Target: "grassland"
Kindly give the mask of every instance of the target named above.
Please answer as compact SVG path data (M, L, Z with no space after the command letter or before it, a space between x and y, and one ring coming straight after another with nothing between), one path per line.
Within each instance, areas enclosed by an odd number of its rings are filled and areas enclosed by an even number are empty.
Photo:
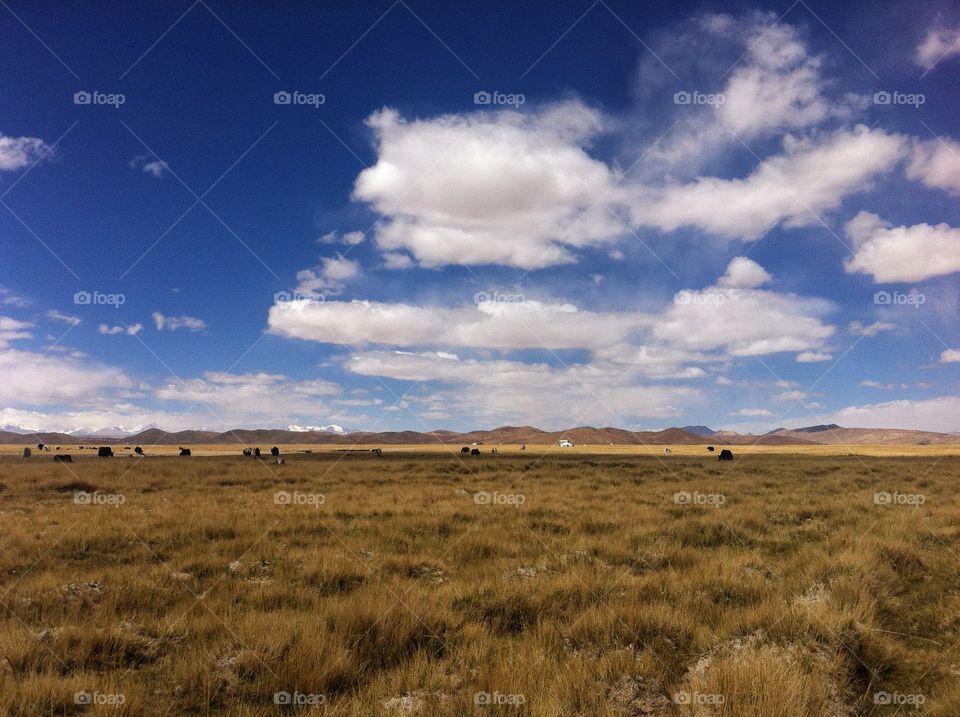
M751 454L727 464L703 455L588 455L577 450L463 458L443 452L366 455L321 452L287 457L285 466L238 457L83 459L64 466L43 458L0 458L0 715L222 715L714 715L960 715L960 456L901 457Z

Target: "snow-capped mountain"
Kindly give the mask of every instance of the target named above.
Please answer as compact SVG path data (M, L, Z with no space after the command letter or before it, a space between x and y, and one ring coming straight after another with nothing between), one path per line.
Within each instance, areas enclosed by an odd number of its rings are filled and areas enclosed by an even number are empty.
M326 426L319 425L313 426L303 426L292 424L287 426L286 430L294 432L323 432L339 434L344 434L346 433L345 429L341 426L334 424Z

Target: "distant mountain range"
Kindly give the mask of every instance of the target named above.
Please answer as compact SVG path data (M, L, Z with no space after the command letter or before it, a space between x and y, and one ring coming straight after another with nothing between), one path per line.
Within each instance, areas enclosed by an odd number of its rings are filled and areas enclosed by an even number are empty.
M285 444L341 445L364 444L503 444L551 444L565 439L581 445L678 445L815 445L820 444L843 445L884 444L899 445L943 445L960 444L960 434L893 429L844 428L832 424L794 429L779 428L763 435L741 434L729 431L713 431L705 426L690 426L653 431L632 431L616 428L575 427L562 431L546 431L530 426L504 426L486 431L458 432L442 430L426 432L407 431L387 432L347 432L339 426L311 427L290 426L286 429L237 429L225 432L194 430L167 432L155 427L125 436L86 435L82 436L63 433L0 430L0 444L21 444L82 445L86 444L167 445L224 444L248 445Z

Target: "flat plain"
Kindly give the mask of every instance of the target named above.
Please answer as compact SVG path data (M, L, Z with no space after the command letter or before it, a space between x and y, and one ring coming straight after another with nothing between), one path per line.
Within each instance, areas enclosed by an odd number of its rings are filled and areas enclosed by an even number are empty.
M240 457L238 448L216 446L235 455L158 456L53 462L50 453L0 458L0 713L11 715L272 715L292 713L334 715L832 715L960 715L960 457L935 447L909 458L840 447L738 450L733 462L720 463L701 446L571 449L498 447L498 455L462 456L443 450L385 447L383 455L284 446L285 464Z

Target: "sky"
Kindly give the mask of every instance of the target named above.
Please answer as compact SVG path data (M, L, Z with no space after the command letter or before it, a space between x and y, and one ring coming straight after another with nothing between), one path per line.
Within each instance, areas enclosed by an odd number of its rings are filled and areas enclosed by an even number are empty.
M432 3L416 0L332 4L238 1L30 3L7 0L0 14L0 428L67 431L340 426L348 430L466 430L523 424L554 430L586 424L648 430L691 423L752 433L818 423L960 432L960 7L948 2L624 2Z

